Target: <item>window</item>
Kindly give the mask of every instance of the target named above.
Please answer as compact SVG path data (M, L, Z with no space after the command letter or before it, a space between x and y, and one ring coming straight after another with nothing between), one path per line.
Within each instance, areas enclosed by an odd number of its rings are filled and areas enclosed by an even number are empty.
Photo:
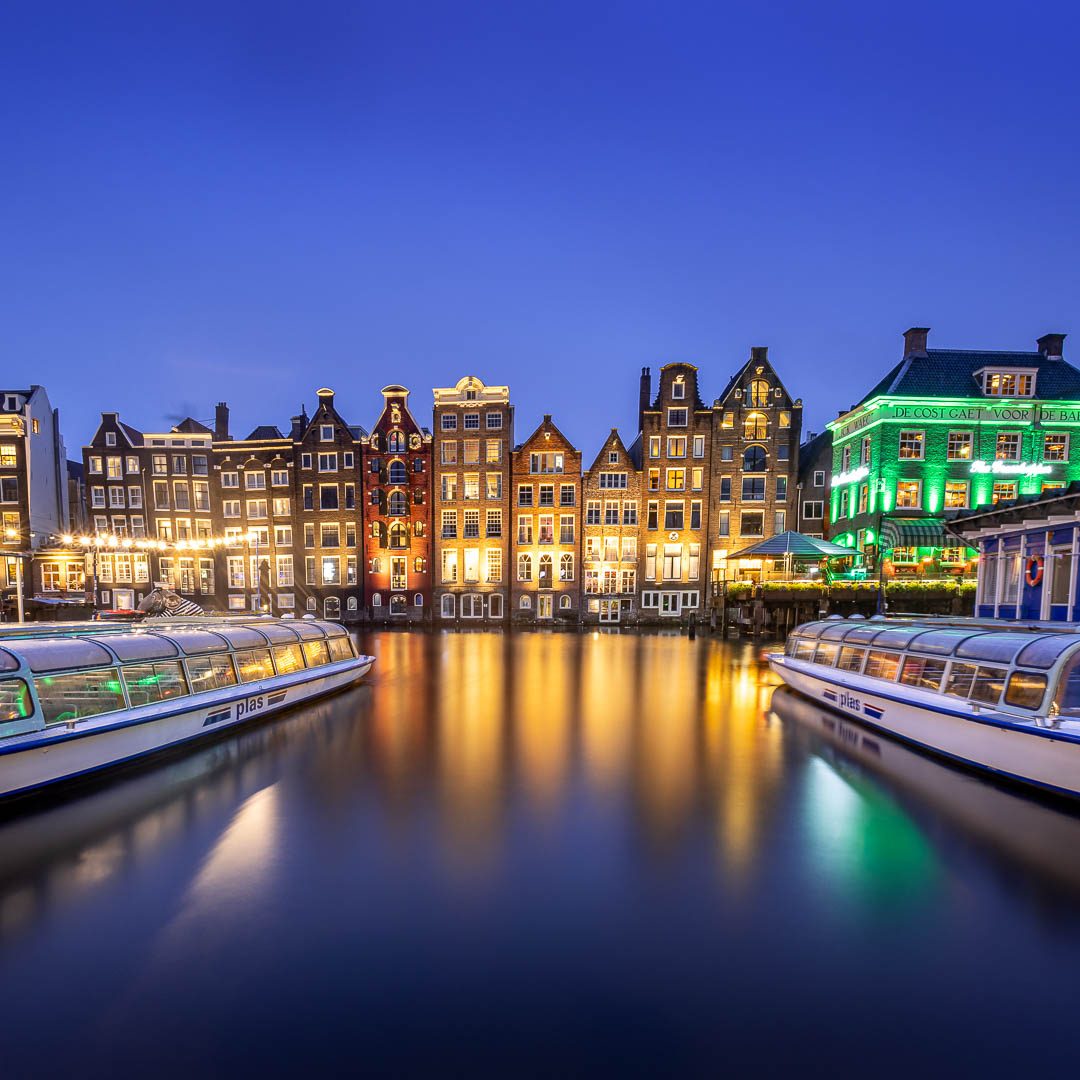
M705 439L704 435L693 435L692 448L693 457L699 459L704 458L705 454Z
M901 430L899 437L898 457L902 460L923 460L924 454L925 432L920 430Z
M897 483L896 508L921 508L921 481L909 480L902 480Z
M224 488L239 488L239 474L236 472L221 472L221 486Z
M775 482L775 497L778 501L787 500L787 490L788 480L787 476L777 476Z
M685 489L685 470L682 468L668 468L666 472L665 482L666 490L673 490L680 491Z
M946 481L945 488L944 504L945 508L966 508L968 504L968 494L969 486L967 481Z
M667 411L667 423L669 427L687 427L688 423L688 410L684 407L678 408L670 407Z
M293 570L293 555L278 555L276 558L276 578L278 587L292 587L294 583Z
M532 556L528 553L521 553L518 558L517 576L519 581L532 581Z
M267 517L267 499L248 499L246 505L247 517L257 519L263 519Z
M502 513L501 509L490 509L486 511L486 536L489 538L498 538L502 536Z
M341 583L340 568L340 558L337 556L323 556L321 559L321 581L323 585Z
M541 544L554 544L554 515L546 514L539 517L537 542Z
M893 547L891 556L892 562L900 564L915 564L918 560L918 548L909 546Z
M623 503L623 526L636 526L638 523L638 505L636 501L627 501Z
M605 525L618 526L619 522L619 503L616 501L605 501L604 506L604 515L603 522Z
M998 370L998 371L983 371L983 386L984 394L991 396L1012 397L1016 396L1025 397L1034 396L1035 376L1034 372Z
M188 512L191 508L189 487L186 481L176 481L174 484L174 503L175 509Z
M574 579L574 555L565 552L560 558L559 571L559 580L563 582L572 582Z
M678 544L665 544L663 553L662 576L664 581L678 581L682 579L682 546Z
M182 455L173 455L173 473L179 475L185 475L187 470L186 467L187 463L186 458Z
M761 445L752 445L745 450L743 456L743 471L748 472L756 473L766 471L766 451Z
M339 507L339 496L337 484L333 485L320 485L320 510L337 510Z
M531 507L533 504L533 489L532 485L527 485L523 484L518 486L518 505L524 507Z
M518 519L518 543L525 544L531 544L533 541L533 520L531 516L521 515Z
M649 441L649 458L656 458L660 457L661 451L661 440L659 436L650 436Z
M658 527L658 501L650 500L647 505L647 522L646 527L650 530L656 530Z
M1014 501L1017 496L1017 484L1014 482L998 482L993 485L992 494L992 503L995 504L1002 501Z
M340 530L338 524L329 524L325 523L320 525L320 546L327 548L336 548L340 546Z
M628 474L624 472L600 472L598 479L598 486L602 489L626 489L628 485ZM574 490L571 486L570 491Z
M743 438L761 440L768 438L768 418L766 414L761 412L751 412L746 415L743 424Z
M335 435L334 424L320 424L320 441L325 442L330 442L334 441Z
M405 464L402 460L398 459L390 462L388 468L388 483L392 485L403 485L407 483L407 472Z
M486 581L490 584L500 583L502 580L502 552L497 548L486 550Z
M950 431L948 435L947 448L947 459L955 461L967 461L972 459L973 445L973 436L971 432L959 431Z
M485 457L486 463L492 465L501 463L502 459L502 441L499 439L486 439Z
M858 495L858 513L863 514L867 512L868 508L868 493L869 489L867 484L863 484L859 486Z
M486 475L485 483L486 495L489 500L500 500L502 497L502 478L501 474L488 472Z
M539 505L543 507L546 506L554 506L554 485L550 484L541 484L539 487Z
M672 399L679 400L685 399L685 392L686 386L684 377L680 375L674 379L672 386Z
M689 527L693 530L697 530L701 528L701 513L702 505L700 501L694 499L691 503L690 523Z
M312 455L309 451L301 454L301 468L309 471L312 467ZM374 471L377 471L377 460L373 463L374 467Z
M387 512L388 516L405 516L407 513L407 499L405 493L400 491L394 491L389 497L387 501Z
M248 470L244 475L246 490L263 490L266 486L266 480L265 473L261 471L254 471Z
M89 472L93 474L99 474L103 473L103 459L99 456L90 456L88 460L89 464Z
M480 523L479 510L473 509L466 509L464 513L463 538L470 539L477 539L480 535Z
M722 537L728 537L730 534L730 512L725 510L718 513L718 535Z
M768 405L768 401L770 388L768 382L763 379L753 379L750 383L749 391L750 403L756 408L760 408Z
M500 430L503 426L503 417L501 412L493 411L485 413L485 422L487 430Z
M317 458L318 462L318 471L323 473L330 472L336 472L338 467L338 457L337 453L319 453Z
M1056 432L1052 433L1048 432L1043 435L1043 461L1065 462L1069 457L1069 436L1065 433Z
M1051 579L1050 586L1051 591L1050 600L1051 605L1064 605L1070 603L1070 584L1072 565L1072 557L1071 550L1067 547L1057 547L1052 550L1051 555L1050 575Z
M560 515L560 524L559 543L563 545L575 543L575 524L573 515Z
M682 501L669 501L665 503L665 513L664 526L665 530L680 530L684 528L684 505Z
M999 432L996 439L995 456L996 460L1016 461L1020 460L1021 444L1021 435L1017 432Z
M869 466L872 462L871 437L868 435L861 440L860 449L860 465L864 465Z
M463 417L463 428L466 430L479 430L480 426L480 420L479 413L466 413Z
M745 501L764 501L766 496L766 477L744 477L742 483L742 499Z
M685 436L672 436L668 438L667 455L670 458L684 458L686 455L686 447L687 441Z
M450 413L444 413L441 418L441 430L446 431L456 431L458 427L457 418L456 414Z
M786 529L786 510L774 510L774 533L783 533Z
M730 501L732 497L732 481L731 477L722 477L720 480L719 501L726 502Z
M753 512L744 512L741 514L740 529L740 534L745 537L749 537L764 536L764 514L760 511Z
M651 468L648 470L647 487L649 491L658 491L660 487L660 468Z

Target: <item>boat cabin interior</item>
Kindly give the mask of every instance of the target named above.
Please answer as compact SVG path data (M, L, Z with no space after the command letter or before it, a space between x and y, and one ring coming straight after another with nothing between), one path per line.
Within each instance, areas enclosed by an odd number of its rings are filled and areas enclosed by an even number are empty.
M230 624L193 628L177 623L120 632L61 637L54 635L6 641L0 647L0 738L96 716L297 672L353 658L356 654L346 630L340 624L307 620L288 623L257 620L244 625Z
M784 653L793 659L908 687L963 699L977 706L1030 716L1080 718L1080 640L1076 634L995 630L967 627L831 619L809 623L797 628L789 638Z

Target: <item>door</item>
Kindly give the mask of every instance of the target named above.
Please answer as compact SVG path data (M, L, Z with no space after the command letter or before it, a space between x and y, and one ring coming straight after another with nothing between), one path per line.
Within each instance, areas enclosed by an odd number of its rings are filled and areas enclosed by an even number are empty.
M661 606L660 612L662 616L677 617L681 611L681 592L660 592Z
M341 615L340 600L338 597L326 597L324 600L324 618L328 620L339 620Z
M114 589L113 593L114 597L114 608L121 609L129 610L135 608L134 589Z
M538 607L537 611L539 619L545 619L549 620L553 618L553 594L543 594L538 597Z
M600 610L599 621L602 623L618 623L620 619L620 600L616 599L611 600L603 598L600 602Z

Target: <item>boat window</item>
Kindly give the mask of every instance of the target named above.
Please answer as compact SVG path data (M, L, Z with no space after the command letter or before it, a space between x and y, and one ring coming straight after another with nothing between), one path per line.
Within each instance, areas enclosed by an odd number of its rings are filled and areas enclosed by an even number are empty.
M855 642L868 643L882 631L882 627L879 625L863 623L859 623L850 627L844 635L844 640L848 642Z
M848 646L842 646L840 653L838 664L839 669L855 672L861 671L865 654L865 650L856 647Z
M57 724L119 710L125 707L124 693L116 668L101 668L96 670L58 675L47 675L36 678L34 682L46 724Z
M814 659L815 664L829 666L834 666L839 652L840 646L834 643L818 643Z
M977 669L975 664L953 663L951 667L945 688L945 693L949 695L966 698L970 695L973 680Z
M822 632L819 640L837 641L841 641L850 628L850 624L843 622L837 622L829 625Z
M274 676L274 671L269 648L242 651L235 653L235 659L241 682L247 683Z
M0 671L14 671L18 669L19 665L18 659L12 654L4 650L0 649Z
M883 630L874 637L873 644L876 648L890 648L903 649L907 647L911 640L921 634L926 632L926 628L921 626L913 627L895 627Z
M186 681L179 661L126 665L122 670L131 706L133 707L184 696L188 693Z
M113 634L103 640L92 638L86 640L96 640L97 644L103 645L111 649L122 662L171 658L177 656L177 647L167 638L144 634Z
M346 636L342 637L334 637L328 641L331 658L333 662L349 659L355 656L351 640Z
M211 690L220 689L235 685L238 681L231 658L227 655L190 657L187 661L187 668L193 694L203 693Z
M803 637L817 639L828 624L822 621L815 621L802 624L798 627L798 634Z
M100 645L86 639L67 638L62 640L41 638L19 641L18 650L28 663L33 673L44 673L79 668L101 667L115 663L110 653Z
M197 630L170 630L168 638L177 645L185 655L195 655L213 652L221 652L227 650L227 645L223 638L207 631Z
M895 680L900 664L900 655L873 649L869 651L864 674L871 677L890 681Z
M279 674L286 674L301 670L305 667L301 645L293 644L275 646L273 650L275 665Z
M291 628L282 624L276 623L267 620L256 625L256 629L273 644L281 643L286 644L296 642L298 637L295 631Z
M957 658L991 661L1006 664L1011 663L1015 657L1031 640L1029 635L1012 632L1000 632L983 634L963 642L954 651Z
M904 660L899 680L902 684L935 691L939 690L946 665L944 660L926 657L908 655Z
M793 635L788 638L785 647L785 655L793 657L795 654L798 643L798 639Z
M801 639L797 639L793 658L801 660L812 661L815 650L815 645L813 640Z
M216 632L226 639L235 649L257 649L266 645L266 641L263 636L253 629L246 627L229 626L216 628Z
M325 641L309 641L304 643L303 648L305 658L309 667L313 667L323 665L329 663L329 658L327 645Z
M321 625L313 621L302 621L297 623L293 628L300 638L306 640L321 640L325 637L325 633Z
M1078 644L1076 635L1066 634L1032 634L1032 641L1017 655L1017 663L1027 667L1050 669L1064 652Z
M967 630L955 629L941 629L926 632L913 639L909 647L911 651L939 655L951 655L959 644L967 640L982 635Z
M1055 705L1061 715L1074 716L1080 715L1080 653L1076 653L1067 663L1061 675L1055 697Z
M980 665L977 670L970 694L971 699L978 702L988 704L997 704L1000 700L1004 687L1006 673L1005 669Z
M1004 700L1006 704L1024 709L1037 709L1041 704L1047 685L1047 675L1038 673L1025 671L1014 671L1010 677Z
M22 719L32 714L33 706L27 683L21 679L7 679L0 682L0 722Z

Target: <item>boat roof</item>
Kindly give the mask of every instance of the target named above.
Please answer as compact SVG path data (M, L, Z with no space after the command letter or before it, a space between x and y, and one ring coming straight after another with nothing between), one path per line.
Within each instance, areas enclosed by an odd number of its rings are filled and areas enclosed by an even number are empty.
M992 629L982 626L943 626L939 623L893 622L882 620L826 619L805 624L795 629L798 637L855 645L871 645L876 648L897 649L934 657L1009 665L1014 663L1024 667L1049 670L1066 654L1080 649L1080 639L1076 634L1018 630L1014 628Z
M156 622L99 634L51 635L5 639L0 647L0 673L19 671L23 663L35 674L112 666L117 663L151 662L239 649L256 648L346 636L348 632L339 624L314 620L286 621L260 619L240 624L225 622L188 628L182 620L170 621L166 626Z

